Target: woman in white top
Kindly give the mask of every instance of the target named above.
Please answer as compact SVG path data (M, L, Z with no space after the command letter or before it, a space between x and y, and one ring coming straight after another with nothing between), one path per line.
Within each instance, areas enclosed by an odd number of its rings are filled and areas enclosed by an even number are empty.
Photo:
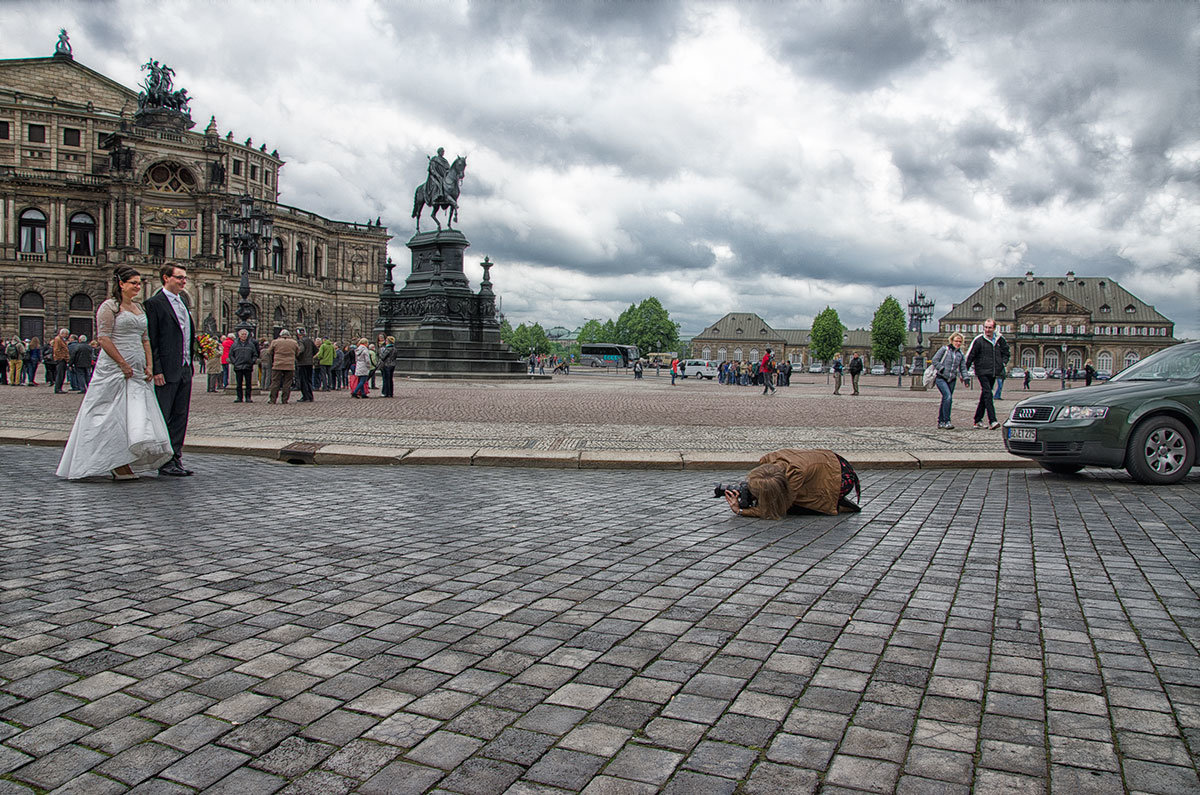
M355 351L355 360L354 373L358 380L357 384L351 394L352 398L367 398L368 375L371 371L370 358L370 352L367 338L361 338Z
M111 473L115 480L136 480L135 471L155 470L173 456L170 438L155 395L146 314L134 300L143 287L140 273L127 266L119 266L114 272L112 297L103 302L97 311L97 339L101 349L88 390L81 405L57 471L59 477L75 479Z

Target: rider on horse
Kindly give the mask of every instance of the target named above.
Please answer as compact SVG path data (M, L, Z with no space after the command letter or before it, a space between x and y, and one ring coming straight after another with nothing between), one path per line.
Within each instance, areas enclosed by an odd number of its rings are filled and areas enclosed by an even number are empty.
M431 206L438 204L445 206L457 207L457 202L450 196L450 192L447 188L447 179L450 169L450 164L444 156L444 148L439 147L435 156L428 158L428 176L426 184L426 203Z

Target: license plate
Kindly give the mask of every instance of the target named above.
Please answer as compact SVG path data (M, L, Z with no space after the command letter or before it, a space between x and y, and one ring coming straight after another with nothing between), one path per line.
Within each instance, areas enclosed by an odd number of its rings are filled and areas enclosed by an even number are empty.
M1031 442L1036 441L1036 428L1025 428L1013 427L1009 429L1009 439L1015 441L1027 441Z

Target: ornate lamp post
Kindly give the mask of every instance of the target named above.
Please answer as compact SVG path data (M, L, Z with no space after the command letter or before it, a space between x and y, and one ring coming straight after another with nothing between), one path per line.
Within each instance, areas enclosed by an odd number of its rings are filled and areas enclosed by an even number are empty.
M255 306L249 300L250 289L249 274L252 253L269 244L273 233L273 220L268 212L256 206L253 197L247 194L239 197L237 206L224 208L218 214L218 233L226 254L232 249L240 253L242 257L241 279L239 289L240 300L236 312L240 322L235 326L235 330L247 329L251 338L256 336Z
M1062 355L1060 361L1060 370L1061 380L1060 389L1066 389L1066 369L1067 343L1063 342L1061 346Z
M919 293L914 287L914 295L908 306L910 320L909 331L916 331L918 335L917 355L922 371L926 364L923 353L923 323L932 317L935 304L932 300L927 300L923 292ZM920 376L915 372L916 368L914 368L912 389L924 389Z

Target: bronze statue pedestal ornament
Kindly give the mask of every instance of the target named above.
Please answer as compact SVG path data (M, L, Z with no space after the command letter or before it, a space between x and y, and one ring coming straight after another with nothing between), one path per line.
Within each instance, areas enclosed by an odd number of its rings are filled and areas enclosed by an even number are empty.
M436 158L430 158L428 180L417 188L413 209L419 230L407 243L412 259L411 271L403 288L396 291L392 276L393 263L388 260L388 276L381 289L375 333L396 337L396 376L431 378L548 379L548 376L529 376L525 362L500 339L500 328L490 276L491 260L483 259L484 276L478 292L473 292L464 271L464 253L470 243L461 231L448 227L457 217L458 184L465 173L465 158L458 158L447 168L440 148ZM419 232L420 212L426 206L431 207L431 217L438 225L437 231ZM437 220L436 209L447 208L445 230Z

